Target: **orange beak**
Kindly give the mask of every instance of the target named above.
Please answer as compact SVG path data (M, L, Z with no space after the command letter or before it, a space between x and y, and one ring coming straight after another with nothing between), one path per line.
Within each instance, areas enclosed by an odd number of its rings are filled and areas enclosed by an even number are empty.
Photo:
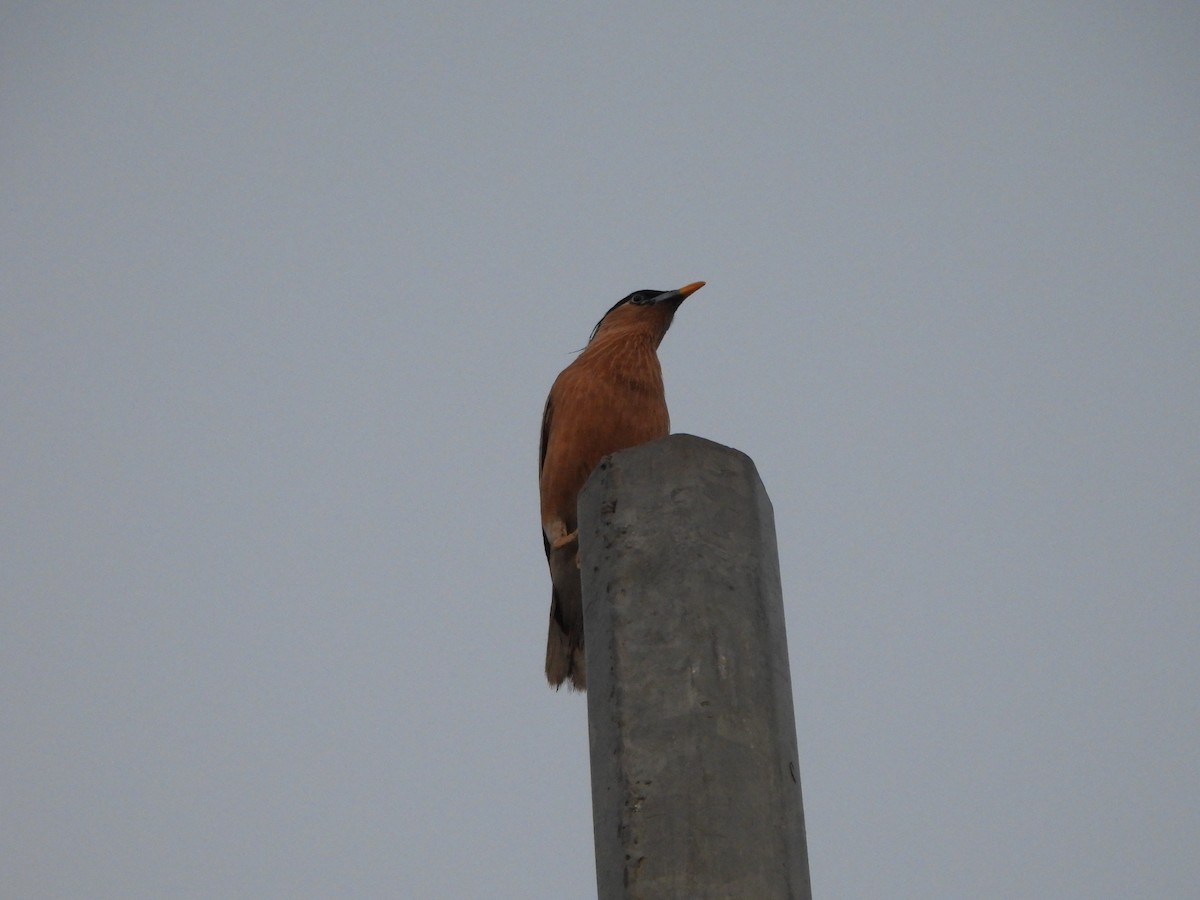
M703 281L697 281L680 288L677 292L681 297L685 298L701 288L707 283Z

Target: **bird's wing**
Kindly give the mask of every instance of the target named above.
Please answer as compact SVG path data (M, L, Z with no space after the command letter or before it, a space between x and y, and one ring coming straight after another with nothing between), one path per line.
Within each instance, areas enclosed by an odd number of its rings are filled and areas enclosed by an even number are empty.
M547 397L544 409L540 438L539 455L538 473L540 477L546 455L549 435L552 418L552 394Z
M540 478L546 455L553 410L551 393L547 398L544 409L540 438L538 473ZM543 543L546 555L548 560L551 552L550 543L542 528Z

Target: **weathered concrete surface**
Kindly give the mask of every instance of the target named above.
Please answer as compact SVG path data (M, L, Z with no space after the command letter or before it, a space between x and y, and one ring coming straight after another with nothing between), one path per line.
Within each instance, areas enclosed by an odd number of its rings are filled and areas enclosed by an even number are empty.
M677 435L610 456L592 475L578 500L584 602L592 788L599 899L806 898L811 897L793 707L772 507L751 460L738 451L689 435Z

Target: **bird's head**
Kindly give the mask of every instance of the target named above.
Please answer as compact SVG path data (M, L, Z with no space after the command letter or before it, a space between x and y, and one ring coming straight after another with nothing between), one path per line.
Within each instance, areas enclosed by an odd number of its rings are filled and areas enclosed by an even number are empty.
M598 338L630 331L643 332L650 331L654 338L655 346L662 339L670 325L676 310L687 297L704 286L705 282L699 281L674 290L643 290L635 291L616 303L596 325L589 339L589 345Z

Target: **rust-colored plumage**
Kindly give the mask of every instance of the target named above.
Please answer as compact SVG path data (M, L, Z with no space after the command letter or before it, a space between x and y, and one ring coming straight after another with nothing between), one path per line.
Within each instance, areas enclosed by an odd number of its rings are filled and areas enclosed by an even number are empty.
M599 461L612 452L667 436L669 419L657 349L681 302L705 283L696 282L674 291L642 290L629 295L610 309L594 330L585 350L556 378L546 402L541 433L539 468L543 538L552 581L552 596L545 666L548 683L557 688L565 681L578 690L586 689L582 603L578 555L576 503L579 491Z

